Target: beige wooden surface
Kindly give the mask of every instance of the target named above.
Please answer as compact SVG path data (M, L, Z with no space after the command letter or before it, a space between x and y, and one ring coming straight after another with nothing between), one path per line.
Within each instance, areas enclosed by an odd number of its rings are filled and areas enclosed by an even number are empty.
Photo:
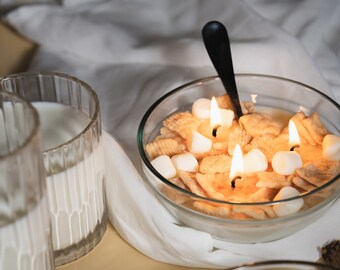
M197 268L185 267L162 263L154 260L142 254L131 246L120 237L111 225L109 225L105 234L101 242L89 253L80 259L71 263L58 267L57 270L84 270L97 269L106 270L110 269L153 270L168 270L203 269L201 268Z
M98 269L102 270L117 269L127 269L150 270L154 269L161 270L175 270L194 269L190 267L184 267L162 263L154 260L144 255L135 249L122 239L110 224L109 224L102 240L92 251L80 259L71 263L58 267L57 270L94 270ZM0 76L4 76L13 73L24 71L27 67L36 47L33 43L22 37L5 24L0 22Z

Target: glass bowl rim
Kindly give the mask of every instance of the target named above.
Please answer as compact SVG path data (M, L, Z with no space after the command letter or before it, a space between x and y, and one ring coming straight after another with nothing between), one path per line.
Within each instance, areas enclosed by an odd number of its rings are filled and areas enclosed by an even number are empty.
M54 152L66 146L71 144L80 138L86 133L87 133L94 124L100 116L100 105L98 96L93 88L88 84L82 80L70 75L63 73L59 72L39 71L31 71L27 72L22 72L8 75L0 78L0 82L1 82L26 76L33 77L38 77L42 76L51 77L57 77L69 80L74 82L78 84L83 87L94 100L95 106L95 111L93 115L90 119L90 121L82 131L67 141L54 147L44 150L44 154Z
M239 268L245 267L260 266L264 266L273 265L273 264L278 266L281 264L295 265L295 264L308 266L312 266L337 270L338 268L335 267L331 265L319 262L306 261L302 260L283 260L279 259L281 260L271 260L252 262L243 264L224 269L227 270L235 270Z
M210 76L188 82L179 86L163 95L152 104L143 116L137 130L137 144L139 152L143 162L150 171L161 181L166 185L185 195L193 197L202 201L227 205L261 206L266 205L273 205L298 199L308 197L334 184L335 182L340 181L340 171L335 177L324 184L316 188L311 191L301 195L275 201L267 202L233 202L209 198L201 196L177 186L162 176L152 165L145 152L143 145L143 141L144 127L150 115L159 104L170 96L188 87L199 85L209 81L220 80L218 76ZM340 112L340 105L327 95L316 89L310 86L300 82L286 78L277 76L260 74L243 73L241 74L235 74L236 78L241 77L259 77L263 79L277 80L299 85L305 88L309 91L315 92L323 97L337 107ZM331 198L327 198L325 201L329 200ZM337 197L339 194L336 194ZM298 212L294 214L300 213Z

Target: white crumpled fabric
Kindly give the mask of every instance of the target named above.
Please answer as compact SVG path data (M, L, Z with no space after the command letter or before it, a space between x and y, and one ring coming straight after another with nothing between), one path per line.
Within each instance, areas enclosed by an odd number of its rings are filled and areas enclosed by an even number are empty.
M216 0L212 1L192 0L142 0L96 1L64 0L64 6L24 6L8 14L6 18L19 32L40 45L29 70L46 70L64 72L88 82L97 92L100 100L103 124L105 131L103 135L108 172L107 183L107 195L110 220L121 236L142 253L159 261L182 265L208 267L226 267L245 262L268 259L290 259L317 260L320 255L318 249L327 242L335 238L340 238L340 200L336 202L322 218L298 233L277 241L260 244L237 244L214 240L210 235L181 225L160 203L144 180L136 143L136 135L138 124L145 112L153 102L165 93L185 82L215 74L201 39L201 30L205 23L211 20L218 20L225 24L229 33L235 73L260 73L285 77L308 84L320 90L339 102L340 96L340 44L337 37L340 32L340 2L328 0L275 1L263 0L242 1L236 0Z

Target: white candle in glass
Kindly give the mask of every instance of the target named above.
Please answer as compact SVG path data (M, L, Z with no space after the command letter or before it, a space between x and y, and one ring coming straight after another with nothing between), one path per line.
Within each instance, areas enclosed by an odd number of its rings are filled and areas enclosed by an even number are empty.
M276 153L275 153L272 160L272 166L274 171L279 174L284 175L289 175L294 173L296 169L301 168L302 166L302 161L301 157L297 152L293 151L280 151ZM289 143L290 147L298 146L300 145L300 141L298 133L295 124L290 119L289 124Z
M52 231L53 249L60 250L71 245L79 242L95 229L96 225L101 221L104 212L103 183L104 163L102 151L102 145L99 145L90 155L80 162L64 171L48 176L47 177L47 184ZM68 141L78 134L86 127L90 120L86 115L79 111L62 104L46 102L33 102L34 107L36 108L39 114L41 123L41 132L44 150L50 149ZM78 175L80 171L82 175Z

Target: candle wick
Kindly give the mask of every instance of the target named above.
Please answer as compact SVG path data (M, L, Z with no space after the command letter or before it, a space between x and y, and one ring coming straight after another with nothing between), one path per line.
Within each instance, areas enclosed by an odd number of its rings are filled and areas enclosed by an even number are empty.
M236 186L236 180L240 180L243 178L240 176L235 176L231 181L231 187L234 189Z
M217 136L217 130L219 126L215 126L217 127L214 127L212 132L212 136L215 137Z
M295 149L300 147L300 145L298 144L294 145L290 148L290 151L295 151Z

